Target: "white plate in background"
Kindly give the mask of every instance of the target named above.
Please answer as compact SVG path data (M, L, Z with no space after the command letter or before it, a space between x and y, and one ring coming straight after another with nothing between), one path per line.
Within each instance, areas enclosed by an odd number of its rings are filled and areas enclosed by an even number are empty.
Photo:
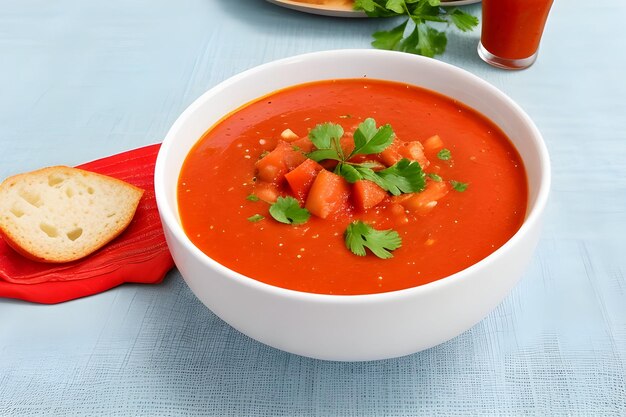
M292 0L267 0L268 2L287 8L307 13L336 17L362 18L367 16L364 12L353 10L351 2L343 0L328 0L328 4L320 5ZM480 2L482 0L442 0L441 5L444 6L458 6L476 3Z

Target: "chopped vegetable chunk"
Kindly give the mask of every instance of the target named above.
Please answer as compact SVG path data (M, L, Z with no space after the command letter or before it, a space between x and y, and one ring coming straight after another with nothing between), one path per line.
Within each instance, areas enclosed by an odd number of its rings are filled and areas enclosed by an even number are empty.
M302 203L304 203L311 187L319 171L323 170L322 166L316 162L310 159L307 159L294 169L285 175L288 184L295 197Z
M292 142L291 141L292 149L298 151L305 153L308 153L312 151L314 146L313 144L308 137L304 137L299 139Z
M405 142L400 149L400 154L404 157L412 161L417 161L424 170L430 163L426 157L424 153L424 147L419 141Z
M393 143L380 153L380 157L383 163L388 166L391 166L395 164L403 158L401 151L402 143L397 139L392 142Z
M373 182L368 180L360 180L353 183L352 190L353 201L356 207L361 210L366 210L379 204L387 196L387 192L379 186Z
M400 202L407 210L419 215L424 215L428 213L437 205L437 201L446 195L449 191L449 187L447 183L443 182L429 181L425 190L420 193L408 194L404 195Z
M443 148L444 144L442 140L439 135L434 135L424 140L423 145L424 150L427 152L437 152Z
M291 144L280 141L274 150L256 162L256 167L258 171L258 176L261 180L272 183L279 184L283 181L286 173L291 169L303 162L306 158L302 153L293 149Z
M350 193L350 189L348 184L344 178L329 171L321 170L318 174L311 188L306 201L305 207L313 214L321 218L327 218L331 213L335 212L346 211L348 199Z
M278 188L274 183L259 182L255 187L254 195L259 199L267 203L274 203L280 194Z

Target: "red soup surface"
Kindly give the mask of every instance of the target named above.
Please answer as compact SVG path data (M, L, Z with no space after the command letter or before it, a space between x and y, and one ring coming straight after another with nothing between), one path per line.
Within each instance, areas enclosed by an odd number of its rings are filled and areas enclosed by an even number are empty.
M415 86L369 79L341 79L304 84L278 91L246 105L227 116L208 131L187 156L178 181L178 205L183 228L193 243L214 260L250 278L283 288L312 293L347 295L378 293L410 288L437 280L469 267L498 249L518 230L524 220L527 204L527 180L521 157L503 132L487 118L455 100ZM336 161L319 159L319 165L306 156L316 149L308 134L323 122L341 125L345 133L340 140L343 156L348 157L354 147L356 128L368 118L374 118L377 126L389 124L395 134L393 142L380 152L353 156L346 165L365 166L382 178L382 170L396 169L399 160L421 166L423 191L392 194L391 189L375 181L348 182L345 176L337 175ZM346 228L359 220L375 230L394 230L402 241L387 260L380 258L366 248L366 256L358 256L349 249L345 240ZM268 209L278 196L292 196L312 214L303 224L284 224L274 219Z

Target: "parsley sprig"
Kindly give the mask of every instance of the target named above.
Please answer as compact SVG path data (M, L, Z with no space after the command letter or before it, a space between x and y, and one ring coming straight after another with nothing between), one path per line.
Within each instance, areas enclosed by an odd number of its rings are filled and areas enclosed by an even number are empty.
M354 149L346 156L341 146L341 139L345 133L341 125L330 123L317 124L309 133L309 138L317 149L306 155L317 162L324 160L333 160L339 162L335 169L335 173L344 177L348 182L353 183L359 180L370 180L393 195L399 195L403 193L421 192L425 187L425 175L418 162L402 159L390 167L380 170L373 170L378 165L371 163L354 163L349 161L353 156L377 154L384 151L394 141L395 133L389 124L377 128L374 118L368 118L360 123L353 135Z
M285 197L279 196L275 202L269 207L269 212L272 217L279 222L287 224L292 224L296 225L306 223L310 216L310 212L305 208L300 207L298 200L290 196Z
M432 57L444 53L447 43L447 37L445 32L436 29L429 24L432 22L453 25L463 32L472 31L478 24L478 18L455 8L445 8L440 6L440 0L355 0L354 9L364 11L369 17L379 17L404 16L408 17L403 23L389 30L374 32L372 46L379 49L395 50Z
M379 258L386 259L393 257L390 251L400 248L402 244L402 239L396 231L392 230L377 230L362 221L355 221L349 225L345 232L345 243L352 253L358 256L366 256L366 248Z

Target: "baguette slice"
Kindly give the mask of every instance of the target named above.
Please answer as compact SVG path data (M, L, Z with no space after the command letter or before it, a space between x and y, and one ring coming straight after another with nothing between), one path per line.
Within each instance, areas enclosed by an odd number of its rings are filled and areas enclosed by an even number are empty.
M131 222L143 193L142 189L117 179L79 169L62 166L54 166L10 177L0 184L0 232L8 244L21 254L36 261L52 263L68 262L85 257L103 246L119 235Z

